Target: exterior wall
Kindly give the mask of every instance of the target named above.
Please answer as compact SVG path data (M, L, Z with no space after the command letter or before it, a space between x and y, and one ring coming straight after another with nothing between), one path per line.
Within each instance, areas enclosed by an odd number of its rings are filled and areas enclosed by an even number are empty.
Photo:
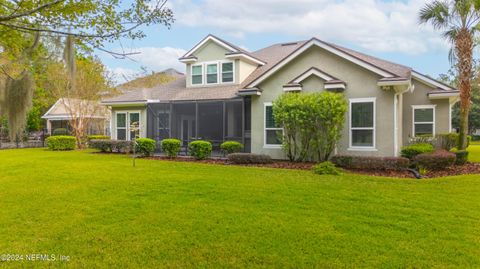
M349 117L347 112L341 139L336 153L343 154L377 156L394 156L394 92L381 90L377 85L379 76L369 71L331 53L317 47L313 47L306 51L259 85L263 91L261 96L252 97L252 152L257 153L269 154L274 158L285 158L284 152L279 148L272 149L264 147L264 103L273 101L284 92L282 86L302 73L311 67L316 67L329 74L342 80L347 83L347 87L345 91L346 98L365 98L376 97L376 150L362 151L349 150ZM309 79L304 82L305 86L305 91L320 91L323 87L323 83L317 79Z
M186 75L187 87L200 87L204 86L211 87L217 84L199 85L191 85L191 66L205 62L224 61L233 61L229 59L226 59L225 54L231 52L219 45L214 42L208 42L203 46L196 51L193 55L197 58L197 62L193 64L186 64ZM253 72L257 67L256 65L253 65L237 59L238 60L233 60L234 64L234 84L239 84ZM218 84L219 85L224 85L228 83Z
M408 144L409 138L413 136L413 112L412 105L435 105L435 134L446 133L450 132L450 104L448 99L430 100L427 95L427 92L435 89L416 80L412 80L414 87L415 87L413 93L408 92L403 95L403 134L402 136L404 145Z
M147 137L147 118L146 107L144 106L116 106L111 108L111 119L110 124L111 135L112 139L116 139L116 130L115 128L116 124L116 120L115 113L118 112L140 111L140 137L143 138Z

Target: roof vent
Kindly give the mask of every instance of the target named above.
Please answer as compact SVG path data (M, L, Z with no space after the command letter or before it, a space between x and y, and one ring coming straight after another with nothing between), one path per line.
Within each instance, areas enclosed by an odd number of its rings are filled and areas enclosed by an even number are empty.
M287 46L296 45L299 43L297 42L292 42L288 43L284 43L280 45L282 46Z

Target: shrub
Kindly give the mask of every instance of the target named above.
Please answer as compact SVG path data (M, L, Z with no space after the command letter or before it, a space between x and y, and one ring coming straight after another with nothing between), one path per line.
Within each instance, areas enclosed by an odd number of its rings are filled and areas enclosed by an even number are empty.
M409 145L418 144L431 144L432 146L437 144L437 136L433 137L432 135L417 135L419 136L411 137L409 139Z
M455 164L456 158L456 154L443 150L439 150L432 153L423 153L418 155L414 157L414 161L415 165L419 168L434 169L438 170L439 169L443 169L451 166Z
M265 164L272 163L272 158L268 155L263 154L243 153L232 153L227 156L229 162L236 164Z
M415 144L408 146L402 147L401 154L401 156L409 159L413 159L416 156L420 154L433 152L434 151L434 147L430 144L424 143L418 143L420 144Z
M367 169L390 170L401 170L405 169L409 167L410 163L409 159L402 157L384 157L362 156L341 155L337 155L332 157L331 161L335 164L340 167L352 169Z
M110 138L110 136L102 135L90 135L88 136L87 137L87 141L90 142L92 140L98 140L102 139L106 140L105 139L109 140Z
M51 136L46 139L47 147L51 150L74 150L76 145L76 138L72 136Z
M203 160L210 156L210 155L212 151L212 145L209 141L197 140L199 141L194 141L189 143L188 147L191 155L196 159L199 160Z
M155 151L156 147L156 141L152 139L148 138L138 138L134 141L136 141L135 148L135 152L138 153L142 154L144 156L149 156Z
M337 168L334 163L333 163L329 161L325 161L316 165L313 167L313 171L315 174L324 175L340 175L341 173L340 169Z
M236 141L225 141L227 142L223 142L220 146L221 149L225 154L229 154L239 152L242 150L243 150L244 146L243 144Z
M471 138L472 136L471 141L480 141L480 135L472 135Z
M444 134L439 134L436 136L437 140L437 147L441 149L449 151L453 148L457 146L459 137L457 133L446 133Z
M58 129L54 129L52 133L52 136L67 136L68 134L68 130L65 128L56 128Z
M176 158L181 148L181 141L177 139L165 139L161 141L161 145L162 149L167 155L168 157L172 158Z
M98 149L102 152L110 152L127 153L131 151L131 141L117 140L104 139L101 139L97 140L91 140L89 144L90 148Z
M455 151L454 154L456 155L456 159L455 164L458 165L463 165L467 163L468 162L468 158L469 152L465 150L461 150L459 151Z
M321 93L286 93L281 95L274 101L272 110L274 117L275 125L283 128L282 147L290 161L302 161L316 159L323 162L329 158L341 136L341 132L343 128L348 105L343 94L335 93L325 91Z

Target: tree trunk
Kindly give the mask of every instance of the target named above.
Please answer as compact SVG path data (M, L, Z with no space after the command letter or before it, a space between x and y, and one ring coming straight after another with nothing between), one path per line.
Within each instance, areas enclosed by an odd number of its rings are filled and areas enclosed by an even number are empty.
M464 28L459 31L455 40L455 51L458 58L458 61L456 66L459 78L460 102L460 122L459 141L458 150L464 150L467 148L467 139L469 126L468 121L469 114L471 103L471 86L472 68L473 46L473 40L471 32Z

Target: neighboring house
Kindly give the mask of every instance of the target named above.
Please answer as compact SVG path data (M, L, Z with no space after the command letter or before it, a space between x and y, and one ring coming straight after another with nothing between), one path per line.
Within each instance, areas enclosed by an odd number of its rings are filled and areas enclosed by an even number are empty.
M210 34L179 59L186 67L186 75L170 83L149 89L139 89L103 101L112 111L112 136L117 139L131 139L136 136L129 128L129 122L140 121L140 136L154 138L157 142L169 137L180 138L186 145L190 140L203 139L210 140L216 145L227 140L236 140L244 143L248 152L269 154L274 158L286 158L277 135L283 131L273 120L272 101L285 92L313 92L330 91L343 92L349 104L342 137L335 152L342 154L385 156L398 156L401 147L413 136L451 132L451 107L458 99L459 91L407 67L370 56L314 38L304 41L276 44L253 52L249 52Z
M55 129L64 128L68 130L71 130L69 122L72 120L72 116L76 116L80 115L91 119L86 133L90 135L99 134L109 134L110 120L110 116L111 114L106 107L96 102L74 99L62 98L57 100L55 104L41 117L46 120L46 127L48 134L52 134ZM83 106L82 112L73 113L77 110L74 107L79 107ZM70 109L67 107L73 107Z

